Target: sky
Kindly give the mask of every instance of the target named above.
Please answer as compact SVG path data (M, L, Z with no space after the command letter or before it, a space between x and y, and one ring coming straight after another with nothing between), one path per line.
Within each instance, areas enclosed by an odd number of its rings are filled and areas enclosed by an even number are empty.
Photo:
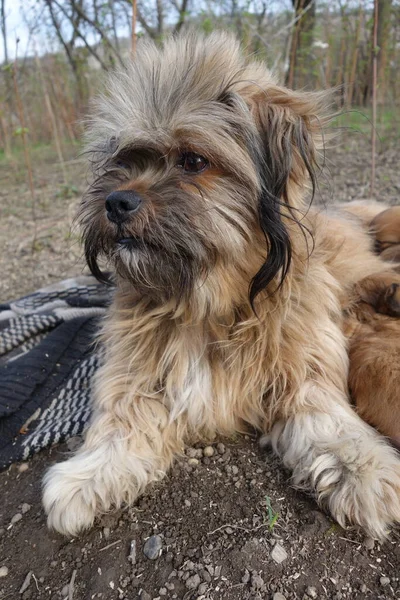
M7 39L9 58L11 60L15 59L16 49L16 40L18 36L20 38L20 42L18 50L18 55L23 57L26 53L29 36L29 31L20 14L20 4L18 0L5 0L5 8L7 31ZM1 40L0 53L0 63L4 61L4 55L3 40Z

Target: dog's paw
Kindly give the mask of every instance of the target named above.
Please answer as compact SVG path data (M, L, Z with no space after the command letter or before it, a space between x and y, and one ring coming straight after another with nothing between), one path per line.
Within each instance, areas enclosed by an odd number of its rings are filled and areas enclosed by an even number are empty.
M94 489L93 480L80 478L70 460L55 465L49 469L44 478L43 505L48 516L47 521L49 527L64 535L75 536L92 525L97 511L96 495Z
M377 447L377 455L370 460L360 465L345 463L332 454L324 458L330 463L323 466L324 457L319 457L320 465L313 469L313 475L318 499L320 504L328 509L341 526L346 527L347 524L360 526L370 537L381 540L387 536L392 525L400 522L400 462L392 448L381 445Z

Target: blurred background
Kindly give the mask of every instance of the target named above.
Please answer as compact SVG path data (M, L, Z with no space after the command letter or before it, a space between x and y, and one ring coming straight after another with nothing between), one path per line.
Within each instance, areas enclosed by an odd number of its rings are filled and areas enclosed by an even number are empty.
M399 108L400 80L400 0L107 0L1 0L0 63L0 267L5 277L0 278L0 301L82 269L81 256L77 237L70 226L77 199L85 186L84 161L80 156L81 121L88 109L90 98L100 90L106 72L118 66L136 52L137 39L147 36L159 42L168 34L190 26L207 33L220 28L234 32L250 53L257 53L277 75L280 81L293 88L314 89L338 87L337 101L343 115L334 123L340 133L339 148L333 150L328 194L342 200L373 196L395 203L400 189L398 177L400 164L397 160L400 124ZM373 153L377 162L377 182L369 177ZM376 132L377 138L371 154L371 132Z

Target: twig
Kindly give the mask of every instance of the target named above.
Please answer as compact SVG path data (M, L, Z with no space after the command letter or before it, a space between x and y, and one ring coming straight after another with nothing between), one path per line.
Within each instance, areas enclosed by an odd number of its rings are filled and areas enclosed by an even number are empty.
M359 542L343 537L339 536L338 535L339 539L341 539L348 542L356 545L360 545L360 543Z
M77 569L73 570L73 571L69 585L68 596L68 600L73 600L74 587L75 577L76 579Z
M39 592L39 588L37 579L35 575L34 574L33 572L32 575L32 576L35 582L36 587Z
M17 39L16 46L16 55L12 71L14 88L17 106L17 109L21 127L21 133L23 144L25 161L28 173L29 186L32 202L32 213L34 224L34 238L32 247L33 249L36 238L37 219L36 218L36 202L32 171L32 167L28 142L26 134L27 132L25 120L24 110L19 90L17 78L18 72L18 47L19 39Z
M256 531L263 527L269 527L269 523L264 523L256 527L252 528L247 528L237 525L231 524L227 523L229 524L225 524L218 528L212 531L207 533L207 535L212 535L217 532L228 527L230 527L234 529L238 529L246 532L249 533Z
M378 0L374 0L374 13L373 36L373 63L372 86L372 124L371 147L371 182L370 193L371 197L374 197L375 191L376 151L376 116L377 94L377 59L379 48L378 50L377 39L378 15Z
M132 22L131 43L131 49L132 57L135 58L136 52L136 43L137 39L136 32L137 10L137 0L132 0Z
M116 545L122 541L121 539L118 540L104 547L99 549L99 552L101 552L110 548Z

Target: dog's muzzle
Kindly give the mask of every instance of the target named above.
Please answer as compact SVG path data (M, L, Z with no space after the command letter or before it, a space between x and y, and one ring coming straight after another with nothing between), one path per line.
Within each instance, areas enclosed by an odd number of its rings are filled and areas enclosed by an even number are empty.
M141 196L133 190L123 190L121 191L115 191L107 196L105 204L108 219L118 225L120 225L128 220L134 213L138 211L142 202Z

